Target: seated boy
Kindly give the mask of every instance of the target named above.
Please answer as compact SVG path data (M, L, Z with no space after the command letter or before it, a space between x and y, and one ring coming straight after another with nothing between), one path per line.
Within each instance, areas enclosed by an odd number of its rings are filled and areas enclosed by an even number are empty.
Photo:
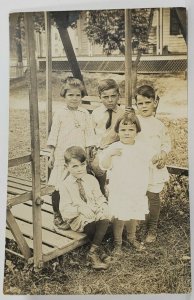
M98 181L94 176L87 174L86 169L86 154L82 147L72 146L65 151L64 156L66 167L70 174L62 183L59 189L61 199L60 204L60 209L62 217L69 225L72 230L79 232L85 232L88 237L91 241L91 246L87 258L94 269L107 269L107 263L103 262L98 254L99 246L100 246L108 227L109 223L109 215L107 201L105 197L101 193Z

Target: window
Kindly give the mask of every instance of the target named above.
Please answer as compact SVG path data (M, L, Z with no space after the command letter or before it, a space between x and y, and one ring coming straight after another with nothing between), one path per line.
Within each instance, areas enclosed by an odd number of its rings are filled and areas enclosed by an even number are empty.
M181 31L178 18L175 8L171 8L170 11L170 35L180 35L181 33Z

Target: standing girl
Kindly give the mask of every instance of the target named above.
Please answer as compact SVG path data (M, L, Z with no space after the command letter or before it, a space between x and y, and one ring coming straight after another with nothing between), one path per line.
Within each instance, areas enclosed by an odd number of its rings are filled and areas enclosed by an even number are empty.
M60 110L55 113L53 118L51 130L48 138L47 145L51 150L49 162L49 167L52 169L48 183L55 186L55 190L52 194L52 202L54 214L54 224L57 226L64 227L65 230L65 224L61 216L59 209L59 200L60 202L59 187L60 183L68 173L64 167L64 153L66 149L72 146L79 146L86 150L87 153L89 153L90 146L95 145L95 137L94 132L88 111L81 107L80 106L82 97L84 96L84 86L80 80L72 77L68 77L64 82L64 84L62 87L60 95L65 99L65 105Z
M120 141L114 143L104 150L100 158L100 164L103 169L109 170L109 201L108 201L111 214L113 218L113 229L115 249L114 250L115 254L121 253L122 237L124 226L127 226L127 241L131 244L138 250L142 250L142 246L136 239L136 232L137 220L145 220L145 216L148 212L148 200L146 194L148 185L149 171L149 164L151 159L154 154L151 148L147 147L147 148L140 142L136 142L136 136L141 130L138 118L136 117L133 109L131 109L131 113L129 110L122 118L118 120L115 126L115 131L119 134Z

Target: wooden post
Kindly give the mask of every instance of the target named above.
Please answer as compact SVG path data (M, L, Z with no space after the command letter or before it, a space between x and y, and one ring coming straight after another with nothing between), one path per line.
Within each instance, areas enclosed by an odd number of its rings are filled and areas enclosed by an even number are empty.
M65 25L67 22L67 16L66 14L62 12L57 12L59 13L55 13L55 19L57 26L65 52L66 52L66 54L73 76L81 80L83 83L84 85L83 77L81 73L79 65L77 61L75 53L69 35L67 28L67 25ZM85 95L87 95L87 92L85 87Z
M31 251L23 235L22 234L20 229L15 219L10 210L11 209L7 209L7 224L9 227L20 249L25 259L28 260L32 255Z
M163 8L161 8L159 9L160 17L160 53L162 56L163 52Z
M51 128L52 122L52 62L51 43L51 27L50 14L49 12L45 12L45 21L46 41L46 88L47 108L47 137L49 133Z
M40 150L39 127L38 102L37 85L37 74L35 54L34 26L32 13L25 13L25 24L26 46L27 59L29 74L29 93L30 115L31 143L32 165L32 192L33 198L32 205L33 227L33 231L34 259L34 263L35 269L42 266L42 226L40 198Z
M132 22L131 21L131 10L127 9L125 9L125 96L126 106L132 106L132 49L131 42L132 38L131 31Z
M51 25L50 12L46 12L44 13L45 17L45 21L46 41L46 96L47 100L46 111L46 127L47 139L50 132L52 123L52 60L51 34ZM48 158L46 158L47 165L46 170L46 178L47 182L50 175L50 170L48 167Z

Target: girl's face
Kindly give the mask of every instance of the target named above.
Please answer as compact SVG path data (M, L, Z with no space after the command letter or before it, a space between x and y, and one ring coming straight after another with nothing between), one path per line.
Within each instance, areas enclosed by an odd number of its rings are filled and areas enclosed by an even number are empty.
M71 88L73 89L68 89L65 96L66 103L68 108L73 110L77 109L81 102L81 92L79 88Z
M137 97L136 104L140 115L144 117L147 117L152 116L155 111L155 110L157 106L157 102L159 101L150 98L150 99L141 95L137 95Z
M120 124L119 128L119 132L118 133L121 143L126 144L134 144L136 135L137 135L137 131L136 126L135 124L127 124L129 125Z

